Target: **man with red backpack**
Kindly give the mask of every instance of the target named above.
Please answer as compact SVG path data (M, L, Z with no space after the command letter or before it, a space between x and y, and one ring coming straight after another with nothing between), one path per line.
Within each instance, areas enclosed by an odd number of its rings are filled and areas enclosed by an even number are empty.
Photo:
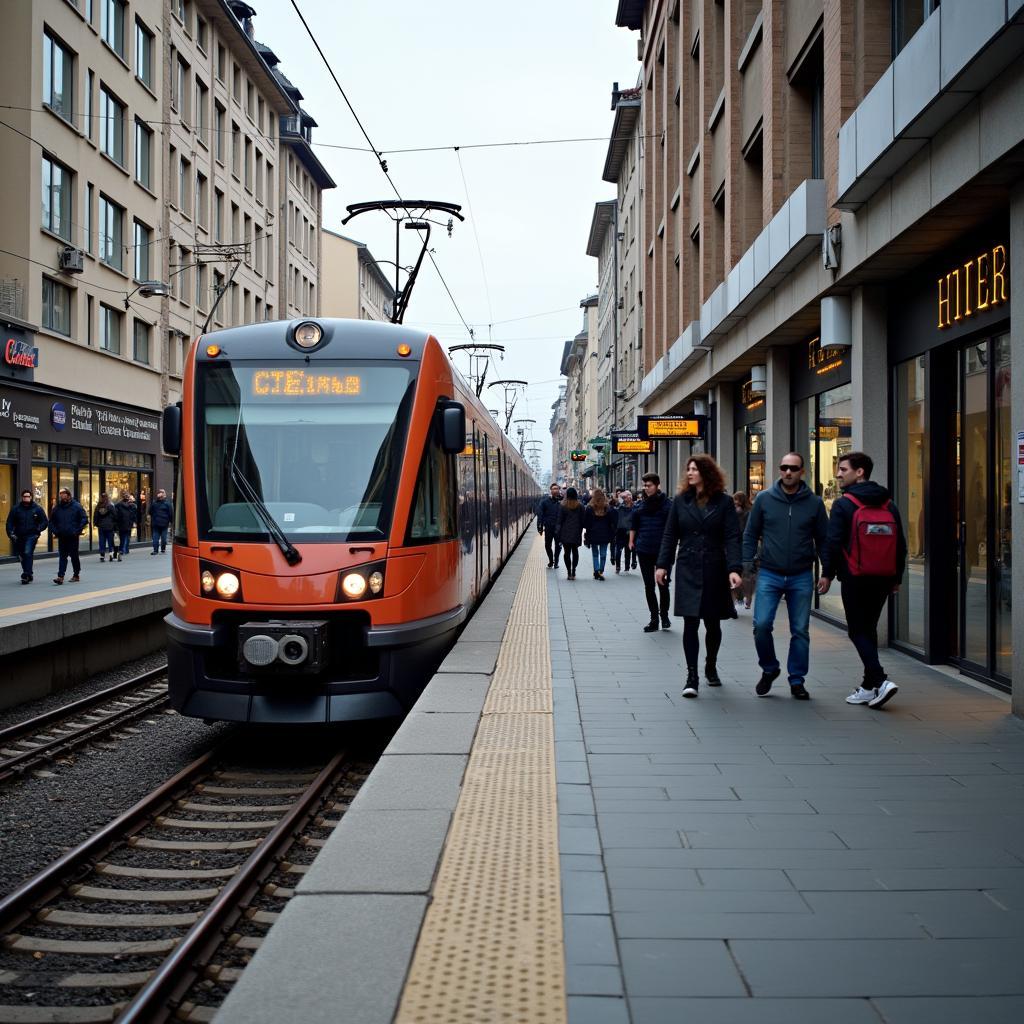
M840 456L835 474L843 495L832 505L818 591L821 595L827 592L834 577L838 576L849 635L864 666L864 682L845 699L848 704L865 704L873 708L881 708L897 694L899 688L888 679L878 659L877 624L890 594L898 590L905 572L907 547L900 515L886 488L870 480L874 465L871 457L861 451Z

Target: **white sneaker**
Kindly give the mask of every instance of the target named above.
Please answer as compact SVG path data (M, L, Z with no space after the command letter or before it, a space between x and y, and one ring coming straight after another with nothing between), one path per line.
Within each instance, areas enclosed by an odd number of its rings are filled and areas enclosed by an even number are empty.
M898 693L898 686L890 681L884 680L877 690L874 697L869 702L870 708L879 708L883 706Z
M867 689L861 686L846 698L846 703L853 705L866 704L870 704L873 700L877 699L878 691L871 689Z
M682 694L683 698L697 698L699 690L696 686L690 685L683 689Z

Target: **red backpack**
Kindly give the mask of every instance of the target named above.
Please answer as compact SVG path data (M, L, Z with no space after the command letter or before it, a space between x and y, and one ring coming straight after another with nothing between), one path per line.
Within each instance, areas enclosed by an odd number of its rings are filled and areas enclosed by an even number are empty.
M883 506L868 506L850 494L843 495L856 506L851 525L849 547L845 552L848 569L852 576L895 577L897 569L898 524L890 501Z

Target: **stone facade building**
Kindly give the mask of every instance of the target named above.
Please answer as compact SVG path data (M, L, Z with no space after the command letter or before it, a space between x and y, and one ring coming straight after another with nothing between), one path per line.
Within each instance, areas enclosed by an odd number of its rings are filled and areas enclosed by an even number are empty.
M322 299L323 316L327 316L390 322L395 300L394 289L365 244L324 228L322 234L323 265L322 274L325 289Z

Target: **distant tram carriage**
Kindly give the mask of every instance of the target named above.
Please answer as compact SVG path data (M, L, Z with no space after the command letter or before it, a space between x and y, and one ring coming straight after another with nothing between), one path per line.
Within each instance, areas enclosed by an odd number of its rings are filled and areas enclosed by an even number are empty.
M179 456L171 612L167 617L169 682L172 705L185 715L215 720L291 723L355 720L401 715L410 707L482 593L529 524L539 490L526 464L452 365L436 337L399 326L361 321L319 319L261 323L204 335L191 348L185 370L183 401L164 413L164 448Z

